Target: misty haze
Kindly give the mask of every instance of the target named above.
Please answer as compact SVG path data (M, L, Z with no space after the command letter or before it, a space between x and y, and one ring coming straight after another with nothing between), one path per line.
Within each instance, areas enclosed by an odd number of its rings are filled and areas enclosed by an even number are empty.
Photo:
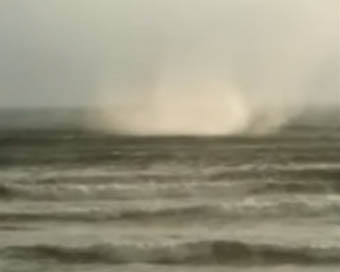
M127 271L132 272L189 272L194 271L277 272L338 271L340 267L340 46L340 0L89 0L0 0L0 272L7 272L91 272Z

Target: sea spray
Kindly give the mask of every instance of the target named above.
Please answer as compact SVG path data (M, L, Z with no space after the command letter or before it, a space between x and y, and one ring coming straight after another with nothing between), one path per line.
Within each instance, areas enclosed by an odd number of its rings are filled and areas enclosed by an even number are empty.
M337 65L334 65L338 50L337 44L336 13L332 11L332 5L336 11L335 0L322 7L318 3L304 0L294 1L277 1L259 0L254 3L250 0L221 2L217 1L174 1L151 8L147 5L145 13L135 16L134 23L127 23L120 31L126 34L126 39L110 48L94 91L93 104L99 108L98 114L90 116L89 126L110 132L133 135L211 135L264 134L278 130L311 104L326 105L333 101L336 85ZM134 13L133 9L128 9L123 12Z

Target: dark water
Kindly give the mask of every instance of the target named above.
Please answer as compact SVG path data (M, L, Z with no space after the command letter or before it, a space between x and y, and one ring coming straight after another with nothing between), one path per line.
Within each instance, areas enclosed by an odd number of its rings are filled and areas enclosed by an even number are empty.
M0 130L0 271L223 271L339 271L340 264L340 125L335 122L319 121L315 123L303 122L292 125L273 135L252 137L246 136L201 138L197 137L121 137L75 129L47 128L43 129L9 128Z

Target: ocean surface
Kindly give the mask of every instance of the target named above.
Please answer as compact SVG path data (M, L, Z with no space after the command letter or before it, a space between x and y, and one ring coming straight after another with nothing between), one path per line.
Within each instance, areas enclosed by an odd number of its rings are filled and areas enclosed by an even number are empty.
M78 128L3 126L0 130L0 272L107 272L111 271L148 272L220 272L225 271L246 272L291 272L340 271L340 123L335 120L299 121L285 127L279 132L268 135L221 137L131 137L117 136Z

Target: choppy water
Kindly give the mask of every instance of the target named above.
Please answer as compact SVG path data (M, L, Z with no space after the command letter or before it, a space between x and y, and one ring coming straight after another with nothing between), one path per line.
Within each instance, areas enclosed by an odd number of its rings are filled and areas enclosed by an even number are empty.
M119 137L77 130L48 129L44 130L4 129L0 130L0 272L23 271L176 271L247 271L251 272L264 271L339 271L340 264L340 127L335 124L322 123L318 125L298 125L289 127L272 136L201 138L179 137L175 138Z

